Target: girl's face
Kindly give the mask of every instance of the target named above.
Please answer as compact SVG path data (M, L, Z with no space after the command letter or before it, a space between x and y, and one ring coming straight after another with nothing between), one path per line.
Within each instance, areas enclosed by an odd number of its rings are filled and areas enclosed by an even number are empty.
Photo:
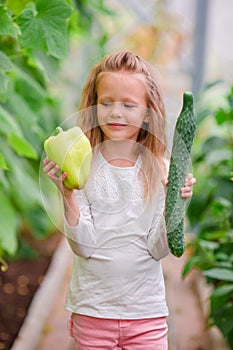
M146 89L143 75L139 74L133 74L124 71L122 72L106 72L101 74L97 87L97 113L99 125L104 135L104 140L132 140L136 141L143 122L148 122L147 112Z

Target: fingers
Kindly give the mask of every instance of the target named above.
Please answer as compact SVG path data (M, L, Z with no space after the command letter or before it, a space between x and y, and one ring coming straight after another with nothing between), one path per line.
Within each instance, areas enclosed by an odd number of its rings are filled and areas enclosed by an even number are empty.
M195 177L194 178L192 173L189 173L186 177L184 187L182 187L180 191L183 198L191 198L193 194L192 187L197 181Z
M44 166L43 170L45 174L46 173L50 178L53 178L59 170L60 169L58 165L55 162L51 161L47 158L44 161Z
M43 161L44 166L45 165L50 161L48 157L46 157Z
M66 172L62 173L60 168L54 161L50 161L48 157L46 157L43 162L44 167L43 170L46 175L55 183L57 187L61 190L63 189L63 182L67 176L67 174Z
M190 186L194 185L197 181L195 177L194 178L192 173L188 173L185 180L185 186Z
M60 178L62 182L64 181L67 176L67 173L65 172L63 173L62 174Z
M192 187L188 187L190 186L181 188L180 193L181 191L181 196L184 198L191 198L193 194Z

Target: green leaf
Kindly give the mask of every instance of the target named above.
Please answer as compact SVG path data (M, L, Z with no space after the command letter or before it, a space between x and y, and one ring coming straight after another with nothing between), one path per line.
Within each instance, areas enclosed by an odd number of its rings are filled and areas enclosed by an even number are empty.
M6 72L10 71L13 67L13 65L11 61L7 55L0 51L0 71L2 72Z
M46 98L46 91L34 78L34 77L28 74L24 71L18 67L15 67L14 74L16 75L14 76L15 88L16 92L23 97L28 104L32 110L36 110L40 109Z
M38 175L37 168L35 170L32 163L30 161L29 163L27 158L20 158L10 147L6 147L4 151L4 155L5 159L7 159L9 167L11 170L8 174L8 179L10 191L14 196L14 201L21 215L25 216L25 210L31 210L35 206L41 206L41 196L39 187L38 182ZM26 198L28 200L22 200L22 198Z
M16 121L14 116L13 116L6 110L0 106L0 134L7 135L12 132L16 133L18 136L22 136L22 132L20 127L18 123Z
M232 331L233 327L232 317L233 313L233 305L232 303L228 303L223 306L212 310L212 314L215 320L215 322L218 328L220 329L224 336L226 336Z
M207 164L212 165L218 164L219 163L223 161L230 160L231 162L232 158L232 151L227 149L220 149L218 150L214 150L208 154L207 158L206 159Z
M9 182L8 176L6 176L6 171L0 171L0 182L2 187L8 191L10 191L11 190ZM1 247L0 249L1 251Z
M204 271L203 272L204 276L219 280L230 281L232 281L233 283L233 271L229 270L230 269L218 268L214 268Z
M218 248L219 247L219 243L217 242L205 240L200 239L199 242L200 246L206 250L214 250Z
M6 74L4 73L11 71L13 67L13 65L11 61L7 55L0 51L0 100L4 102L6 101L7 97L10 80L9 76Z
M7 102L11 109L15 114L17 120L22 127L23 132L26 137L28 142L33 145L37 152L41 151L42 144L41 142L45 137L43 128L45 127L39 125L41 119L38 112L31 109L30 105L23 96L18 93L11 91L11 93L9 94Z
M38 184L38 179L36 175L32 176L32 174L26 174L26 171L30 171L27 166L20 165L18 160L17 164L19 168L12 170L14 176L10 179L12 188L17 194L15 197L15 201L23 216L25 220L25 211L33 210L33 207L41 206L41 195ZM26 201L22 201L22 198L26 198ZM43 215L46 215L45 211Z
M8 103L11 108L15 113L17 115L17 119L19 120L21 125L31 130L35 128L37 124L37 117L35 113L31 110L30 106L27 102L23 97L22 95L12 91L8 98Z
M232 292L233 292L233 284L226 284L221 286L220 286L214 289L213 294L212 292L212 297L219 297L224 296Z
M28 212L27 210L25 214L26 216L26 220L28 225L33 228L33 233L36 238L41 239L47 237L49 233L50 233L54 230L54 226L46 213L44 208L38 206L33 208L32 207L28 208Z
M0 216L0 244L1 248L5 250L8 253L13 255L16 251L18 245L17 238L17 216L15 210L12 205L12 204L8 198L2 191L0 188L0 201L1 205Z
M11 61L8 57L7 55L0 51L0 100L5 102L5 99L6 101L9 85L10 80L9 77L5 73L10 71L13 67L13 65Z
M8 143L14 150L17 154L28 158L34 159L38 159L38 156L35 150L32 145L29 144L26 140L21 137L20 137L14 133L10 133L7 139Z
M38 157L37 153L34 148L28 141L24 139L25 138L14 133L10 133L7 138L7 142L18 155L23 156L27 158L34 159L38 159Z
M17 15L27 6L25 5L31 1L32 0L7 0L6 3L7 7L13 12L13 14Z
M1 152L0 153L0 168L6 170L8 170L8 167L6 162Z
M213 311L217 309L220 309L226 305L229 301L231 295L231 291L230 293L218 294L220 295L215 296L212 294L210 298L210 302L211 310ZM214 290L215 292L215 289Z
M200 259L198 256L194 256L190 258L185 265L184 268L182 272L182 276L183 278L187 276L187 274L191 271L193 267L196 267Z
M46 80L48 79L54 82L55 84L57 81L57 76L60 66L60 61L56 58L50 55L50 56L45 53L41 51L28 49L27 51L28 57L28 61L31 66L37 68L35 69L39 69L43 74L43 76Z
M217 261L216 263L216 267L221 268L232 269L233 267L231 261L227 261L227 260L225 261Z
M221 125L228 122L232 123L233 117L233 111L229 109L229 110L224 109L221 109L215 114L215 118L219 126L220 125Z
M7 35L11 36L16 37L19 32L18 28L15 25L12 19L8 13L7 8L3 5L0 4L0 35Z
M30 8L24 9L20 15L15 19L21 29L22 35L20 38L21 45L25 48L31 48L40 50L58 58L64 58L67 52L67 37L68 19L71 14L71 7L63 0L37 0L36 5L36 11Z
M206 155L214 150L223 149L221 148L226 147L227 143L227 142L223 137L215 136L211 136L204 141L201 149L201 153L204 155Z
M0 73L0 100L4 102L5 102L7 98L7 94L9 86L10 79L9 78L5 73L1 72Z

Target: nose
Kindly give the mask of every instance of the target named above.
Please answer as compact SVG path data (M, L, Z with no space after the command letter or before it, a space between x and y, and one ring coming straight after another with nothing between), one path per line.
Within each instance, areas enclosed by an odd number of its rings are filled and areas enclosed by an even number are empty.
M115 102L112 104L111 115L113 117L118 118L123 116L121 103L119 102Z

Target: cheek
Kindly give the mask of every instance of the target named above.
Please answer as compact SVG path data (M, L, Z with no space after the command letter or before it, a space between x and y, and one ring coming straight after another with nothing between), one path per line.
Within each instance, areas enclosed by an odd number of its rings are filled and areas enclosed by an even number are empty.
M136 127L140 128L143 124L144 121L146 121L146 113L143 111L135 111L135 112L128 116L128 120L130 123L131 124L135 126Z
M106 110L106 109L101 108L101 106L98 106L97 109L97 118L99 125L104 124L105 124L108 116L108 114Z

